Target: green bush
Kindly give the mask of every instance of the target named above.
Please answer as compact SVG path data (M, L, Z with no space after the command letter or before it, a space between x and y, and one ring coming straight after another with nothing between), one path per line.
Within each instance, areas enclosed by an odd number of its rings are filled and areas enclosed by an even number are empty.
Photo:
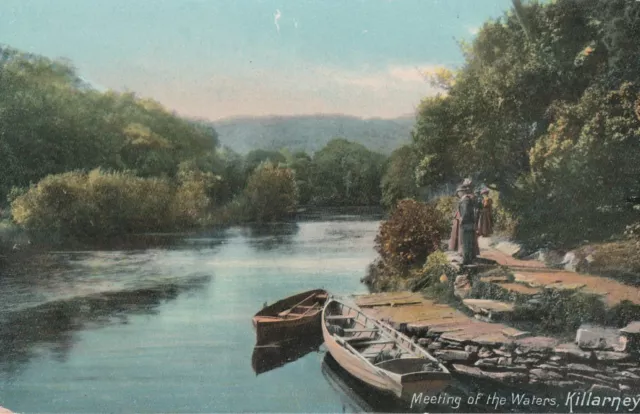
M443 220L440 212L432 205L408 199L399 202L389 218L381 224L379 232L375 240L375 249L385 261L400 268L407 268L424 262L427 256L438 249L443 236L443 230L441 226Z
M206 194L206 186L201 177L195 176L184 177L177 186L166 180L157 178L141 178L127 172L107 172L97 169L88 173L72 172L48 176L32 187L25 194L16 197L12 203L12 213L15 222L29 231L55 235L65 238L90 239L100 239L138 233L173 230L193 227L204 223L209 207L209 200Z
M441 226L444 232L449 231L452 224L452 220L454 215L457 210L458 204L459 199L454 196L443 196L435 199L435 206L436 210L440 213L442 219Z

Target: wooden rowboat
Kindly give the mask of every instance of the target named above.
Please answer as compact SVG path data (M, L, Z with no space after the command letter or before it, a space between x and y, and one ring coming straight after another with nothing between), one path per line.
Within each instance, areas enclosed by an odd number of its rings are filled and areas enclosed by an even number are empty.
M326 347L338 364L353 376L381 391L391 393L403 400L411 399L415 393L436 394L442 391L451 381L451 374L447 368L428 352L414 343L406 336L397 331L390 326L367 316L354 305L349 305L332 297L325 305L322 316L322 331Z
M322 310L328 296L327 291L320 289L316 289L290 296L262 309L253 318L253 324L256 329L256 345L262 345L270 343L279 342L300 338L305 336L318 335L321 331L321 318Z

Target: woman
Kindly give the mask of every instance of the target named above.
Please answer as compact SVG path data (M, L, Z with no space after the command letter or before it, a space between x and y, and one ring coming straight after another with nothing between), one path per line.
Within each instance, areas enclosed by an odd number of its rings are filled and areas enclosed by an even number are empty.
M481 191L482 201L482 206L479 212L477 228L478 230L478 234L483 237L489 237L492 233L493 222L492 219L492 200L489 196L489 189L485 188Z

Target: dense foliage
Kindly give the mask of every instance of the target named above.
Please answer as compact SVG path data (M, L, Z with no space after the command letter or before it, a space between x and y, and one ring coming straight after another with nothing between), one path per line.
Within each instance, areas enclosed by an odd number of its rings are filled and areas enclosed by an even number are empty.
M298 203L321 205L377 205L380 201L380 183L385 157L344 139L334 139L313 155L300 151L253 149L245 157L219 145L217 134L210 125L181 118L153 100L140 98L133 93L98 92L85 83L69 62L52 60L0 46L0 208L11 206L14 221L25 229L62 237L89 239L109 238L128 233L175 230L232 222L280 220L295 212Z
M388 209L394 207L397 202L402 199L417 197L419 189L416 182L415 171L418 160L415 149L410 144L399 148L392 153L386 163L385 170L381 180L381 201L382 205Z
M413 265L424 263L428 255L435 251L439 248L444 232L441 225L442 221L441 213L432 205L419 202L410 199L406 199L399 202L387 220L382 223L375 241L376 250L384 261L399 268L407 268Z
M254 170L247 183L244 195L247 205L247 209L250 213L250 219L260 222L271 221L281 219L295 212L298 204L298 192L293 171L288 168L277 166L270 162L266 162Z
M486 22L472 44L462 46L467 64L450 76L436 76L444 90L442 95L424 100L420 107L414 134L415 145L419 152L418 177L426 186L435 186L468 176L487 183L500 193L501 205L510 216L518 218L512 222L517 238L537 245L572 244L586 239L599 240L622 232L625 226L638 219L623 206L626 195L640 193L640 128L639 66L640 62L640 10L634 2L619 0L559 0L545 3L530 2L498 19Z
M384 156L372 152L360 144L353 143L343 139L333 139L323 149L314 154L311 178L314 188L312 200L314 204L327 205L374 205L380 203L380 185Z

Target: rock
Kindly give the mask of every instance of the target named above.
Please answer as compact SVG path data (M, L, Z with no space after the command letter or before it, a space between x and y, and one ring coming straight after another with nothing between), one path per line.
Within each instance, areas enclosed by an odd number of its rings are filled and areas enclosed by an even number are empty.
M563 373L567 370L565 369L567 368L554 365L546 364L542 364L537 367L537 368L549 371L552 371L560 373Z
M630 359L631 355L627 353L611 351L595 351L596 358L601 361L625 361Z
M623 384L619 384L618 388L623 392L628 391L632 389L630 386Z
M470 353L473 354L477 353L479 347L475 345L466 345L464 349L465 351Z
M479 351L478 353L478 357L481 358L488 358L493 356L494 354L494 352L490 349L486 347L482 347Z
M487 368L492 369L490 368L495 368L497 364L497 358L487 358L485 359L481 359L475 362L473 366L480 368Z
M514 383L520 383L528 381L528 375L520 372L499 372L485 371L478 368L459 364L454 364L453 369L459 373L479 378L486 378L501 382Z
M432 342L433 341L427 338L420 338L419 340L418 338L418 343L420 346L425 347L429 346Z
M560 264L564 269L569 271L574 272L578 271L588 264L584 257L580 257L574 252L567 252L564 257Z
M564 360L563 356L558 355L554 355L549 358L549 361L554 362L560 362Z
M513 359L510 357L499 357L498 360L498 365L501 366L509 366L513 365Z
M519 253L522 249L522 247L518 244L511 242L505 241L501 241L496 244L493 247L497 250L508 255L513 256Z
M435 351L441 349L442 349L443 346L442 343L438 342L432 342L432 343L428 345L427 349L430 351Z
M494 349L493 352L497 355L507 357L512 357L513 353L512 352L508 350L498 349Z
M576 343L580 348L585 349L610 350L619 349L623 351L625 347L620 340L620 333L618 329L591 325L583 325L577 330L576 337Z
M579 381L548 381L544 383L549 387L551 387L561 389L569 389L574 390L576 389L584 386L584 383Z
M513 312L515 308L513 304L489 299L464 299L463 304L476 314L489 318L490 320L499 319L505 315Z
M640 384L640 375L638 375L628 371L622 371L621 373L620 371L620 376L623 377L639 381Z
M517 347L515 351L517 355L522 355L527 354L533 352L539 353L546 354L552 351L558 344L558 340L554 338L548 337L543 337L538 336L534 337L530 337L519 339L515 341Z
M553 351L556 355L569 359L579 361L588 361L592 359L592 351L585 351L579 348L576 344L572 343L564 343L566 344L561 344L555 347Z
M497 372L483 371L484 376L491 379L502 382L512 383L512 384L528 382L529 377L526 373L509 371L503 372Z
M440 350L435 352L435 356L440 359L444 361L457 362L468 362L471 358L470 353L464 351L458 350Z
M553 371L536 368L529 371L531 376L543 381L558 380L564 379L562 374Z
M527 357L528 358L521 357L517 357L512 361L516 364L534 365L540 362L540 359Z
M595 384L589 388L588 392L599 395L600 396L619 396L620 394L620 390L608 386L597 384Z
M583 364L575 363L571 363L566 366L566 367L569 371L579 373L597 373L601 371L590 366Z
M572 373L568 373L566 378L573 379L587 383L595 384L599 384L609 386L615 386L614 382L609 379L600 378L593 376L588 376L580 374Z

